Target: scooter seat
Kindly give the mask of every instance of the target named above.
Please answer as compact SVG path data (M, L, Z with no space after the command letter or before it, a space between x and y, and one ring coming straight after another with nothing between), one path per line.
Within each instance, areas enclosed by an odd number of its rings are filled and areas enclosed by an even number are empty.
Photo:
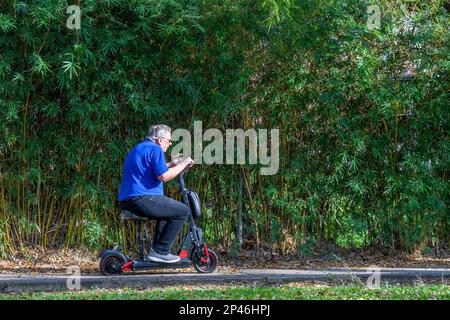
M147 221L148 219L149 218L142 217L135 214L127 210L121 210L120 217L123 220L130 220L143 221Z

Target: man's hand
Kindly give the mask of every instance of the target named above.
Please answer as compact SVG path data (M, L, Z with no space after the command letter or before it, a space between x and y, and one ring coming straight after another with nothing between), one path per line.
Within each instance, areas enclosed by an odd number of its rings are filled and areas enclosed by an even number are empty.
M190 157L188 157L184 159L183 158L182 156L174 156L176 157L172 157L171 162L167 163L167 165L169 168L174 167L179 164L183 162L184 161L191 162L193 162L188 164L188 167L191 167L194 162Z
M178 155L174 156L171 157L171 161L172 162L168 163L168 168L173 167L177 165L183 161L183 159L182 154L178 153Z
M174 166L169 168L169 170L162 175L157 178L161 181L165 182L169 181L174 178L180 173L187 167L191 167L194 163L193 159L189 157L187 157L181 162Z
M194 165L194 160L190 157L188 157L184 159L183 162L185 162L187 167L192 167L193 163Z

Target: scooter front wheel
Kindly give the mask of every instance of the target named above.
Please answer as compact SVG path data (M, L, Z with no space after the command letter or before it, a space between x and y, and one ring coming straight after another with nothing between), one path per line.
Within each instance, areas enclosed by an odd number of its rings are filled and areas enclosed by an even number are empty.
M207 249L208 253L208 257L207 258L203 252L200 256L197 253L197 249L194 249L192 253L192 262L195 269L200 273L211 273L215 271L218 265L218 257L216 253L212 250L211 249Z

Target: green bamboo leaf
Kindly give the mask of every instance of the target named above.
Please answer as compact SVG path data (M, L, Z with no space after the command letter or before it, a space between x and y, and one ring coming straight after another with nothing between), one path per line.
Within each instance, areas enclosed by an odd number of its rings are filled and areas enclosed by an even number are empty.
M69 72L69 77L71 80L73 76L78 76L78 74L77 70L79 70L81 69L78 63L75 62L75 56L71 53L66 53L65 56L66 56L71 60L66 60L62 62L62 65L63 73Z
M0 13L0 29L5 33L14 29L17 28L16 23L15 23L13 18L7 15Z
M33 71L38 73L39 74L43 77L48 74L51 73L52 73L50 65L37 53L33 53L32 55L33 65L32 69Z

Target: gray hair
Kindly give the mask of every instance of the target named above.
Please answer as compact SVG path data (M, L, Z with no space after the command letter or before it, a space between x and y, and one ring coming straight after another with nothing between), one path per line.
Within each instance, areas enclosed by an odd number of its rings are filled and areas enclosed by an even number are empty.
M154 125L150 127L146 138L154 142L160 137L163 137L167 138L169 133L170 135L171 133L171 128L166 125L162 124L157 124L159 125Z

